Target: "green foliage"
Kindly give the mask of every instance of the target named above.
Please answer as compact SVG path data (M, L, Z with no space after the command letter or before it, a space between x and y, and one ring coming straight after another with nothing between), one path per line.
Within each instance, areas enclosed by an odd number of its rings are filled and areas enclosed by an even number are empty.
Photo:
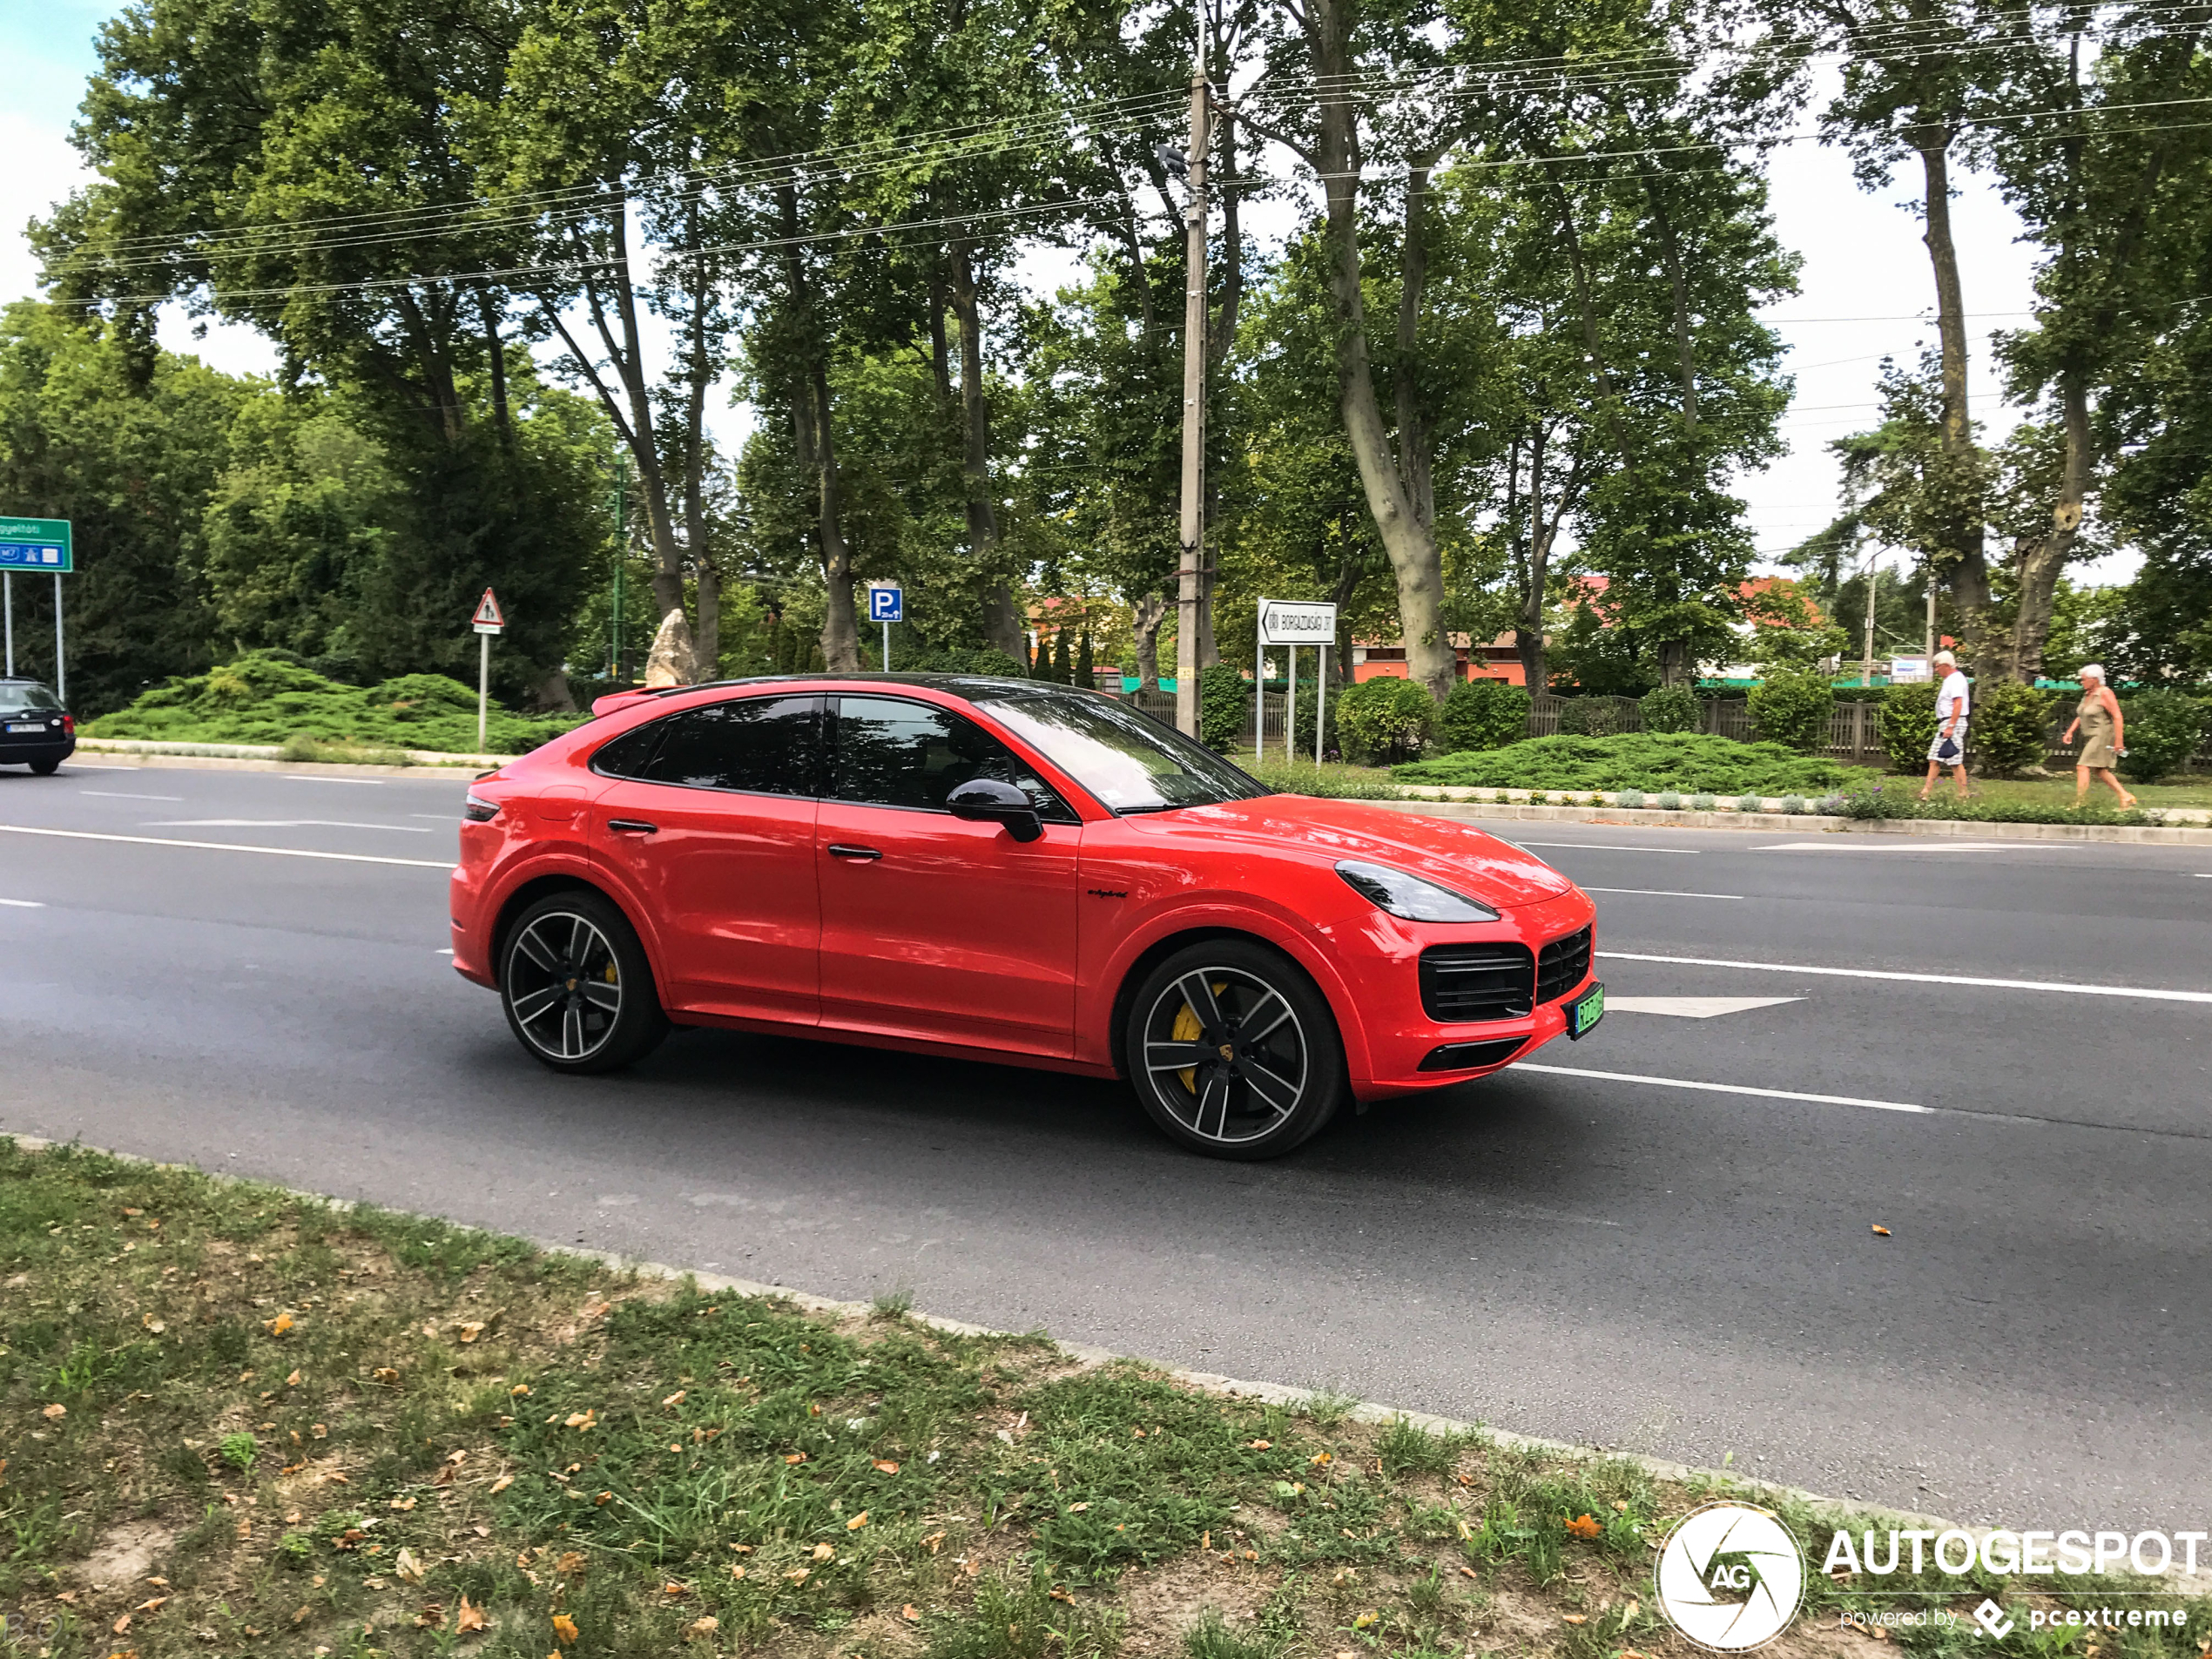
M1749 693L1750 713L1754 730L1762 741L1779 743L1802 752L1809 752L1827 744L1835 695L1827 676L1810 667L1771 670Z
M475 690L441 675L409 674L366 688L341 685L301 665L287 653L257 651L193 678L173 680L88 727L87 735L184 742L287 744L301 738L457 753L476 752ZM489 714L487 743L491 752L520 754L576 725L577 717L523 718L495 706Z
M1203 670L1199 675L1199 740L1218 752L1225 752L1249 731L1250 696L1242 676L1231 664L1218 663Z
M1497 751L1459 753L1398 767L1392 775L1399 782L1480 787L1580 791L1629 789L1776 795L1790 791L1842 786L1863 773L1827 759L1804 757L1773 743L1747 744L1714 735L1679 734L1629 734L1607 738L1555 737L1532 739Z
M1702 721L1702 707L1695 691L1686 686L1662 686L1645 694L1639 701L1644 732L1657 733L1697 732Z
M2136 692L2121 702L2126 753L2121 767L2133 780L2153 782L2186 765L2201 742L2212 712L2205 702L2177 691L2152 690Z
M1977 687L1973 695L1969 723L1969 742L1974 756L1983 769L1997 776L2010 776L2027 767L2042 765L2048 753L2050 720L2054 700L2051 695L2015 681L2000 680Z
M1935 709L1939 686L1932 682L1889 686L1881 700L1877 718L1878 737L1892 769L1899 772L1919 772L1925 765L1927 752L1935 737L1938 725Z
M1612 696L1591 695L1566 699L1560 711L1560 728L1561 734L1602 738L1620 734L1623 727L1622 711Z
M1379 677L1348 686L1338 698L1337 722L1339 740L1347 759L1361 764L1387 764L1420 754L1438 711L1426 687L1406 678Z
M1925 801L1919 800L1909 783L1887 786L1878 784L1852 791L1840 799L1834 810L1840 815L1860 820L1924 819L1996 823L2143 825L2154 821L2140 810L2116 811L2094 799L2078 807L2061 799L2036 800L1971 799L1961 802L1953 792L1940 789Z
M1457 684L1442 704L1436 721L1439 741L1447 752L1499 748L1526 738L1531 697L1526 688L1482 678Z
M1315 698L1312 686L1301 687L1293 707L1293 747L1296 756L1310 763L1315 752ZM1325 758L1340 752L1340 740L1337 725L1338 705L1341 689L1331 685L1321 697L1321 751Z

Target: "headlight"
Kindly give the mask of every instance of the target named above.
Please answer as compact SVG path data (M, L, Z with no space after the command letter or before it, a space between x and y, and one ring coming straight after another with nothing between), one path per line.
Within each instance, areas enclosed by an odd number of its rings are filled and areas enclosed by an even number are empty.
M1346 860L1336 864L1337 873L1352 887L1385 912L1406 920L1430 922L1494 921L1500 919L1498 911L1452 889L1399 870L1364 860Z

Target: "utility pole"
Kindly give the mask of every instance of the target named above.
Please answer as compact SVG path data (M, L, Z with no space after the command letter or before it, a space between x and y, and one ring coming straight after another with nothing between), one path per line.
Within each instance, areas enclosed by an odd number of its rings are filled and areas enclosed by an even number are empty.
M626 553L626 457L618 447L615 455L615 473L613 498L615 558L610 610L610 679L619 685L623 678L622 631L624 589L624 564Z
M1208 97L1205 67L1206 22L1204 0L1197 0L1197 44L1191 82L1187 191L1186 313L1185 316L1176 719L1177 729L1195 738L1198 732L1198 640L1200 618L1205 396L1204 373L1208 325L1205 264L1207 233L1206 178Z
M1880 570L1879 563L1870 558L1865 610L1862 666L1862 685L1871 688L1873 663L1875 629L1875 610Z

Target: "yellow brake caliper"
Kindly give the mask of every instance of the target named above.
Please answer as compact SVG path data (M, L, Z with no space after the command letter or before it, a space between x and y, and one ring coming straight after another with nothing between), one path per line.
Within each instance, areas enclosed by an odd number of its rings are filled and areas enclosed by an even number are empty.
M1186 1001L1176 1017L1170 1033L1173 1042L1197 1042L1203 1035L1203 1023ZM1195 1067L1180 1070L1177 1075L1186 1090L1196 1094ZM1214 983L1211 988L1217 998L1225 991L1226 981Z

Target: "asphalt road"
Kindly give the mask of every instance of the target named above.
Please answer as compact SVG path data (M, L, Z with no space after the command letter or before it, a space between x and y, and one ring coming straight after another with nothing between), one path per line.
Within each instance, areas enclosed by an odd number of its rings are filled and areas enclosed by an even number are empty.
M1252 1168L1185 1157L1159 1140L1118 1085L725 1033L685 1033L625 1076L563 1080L523 1056L488 994L458 981L440 950L460 783L145 767L100 758L47 779L0 771L0 1129L85 1142L853 1298L904 1290L931 1312L1078 1339L1232 1375L1312 1384L1517 1430L1676 1458L1970 1521L2026 1527L2204 1527L2212 1513L2212 850L1500 825L1595 892L1612 1012L1596 1033L1493 1079L1344 1121L1289 1160ZM1701 1019L1618 1006L1622 999L1756 1001ZM348 854L337 860L153 844L185 840Z

